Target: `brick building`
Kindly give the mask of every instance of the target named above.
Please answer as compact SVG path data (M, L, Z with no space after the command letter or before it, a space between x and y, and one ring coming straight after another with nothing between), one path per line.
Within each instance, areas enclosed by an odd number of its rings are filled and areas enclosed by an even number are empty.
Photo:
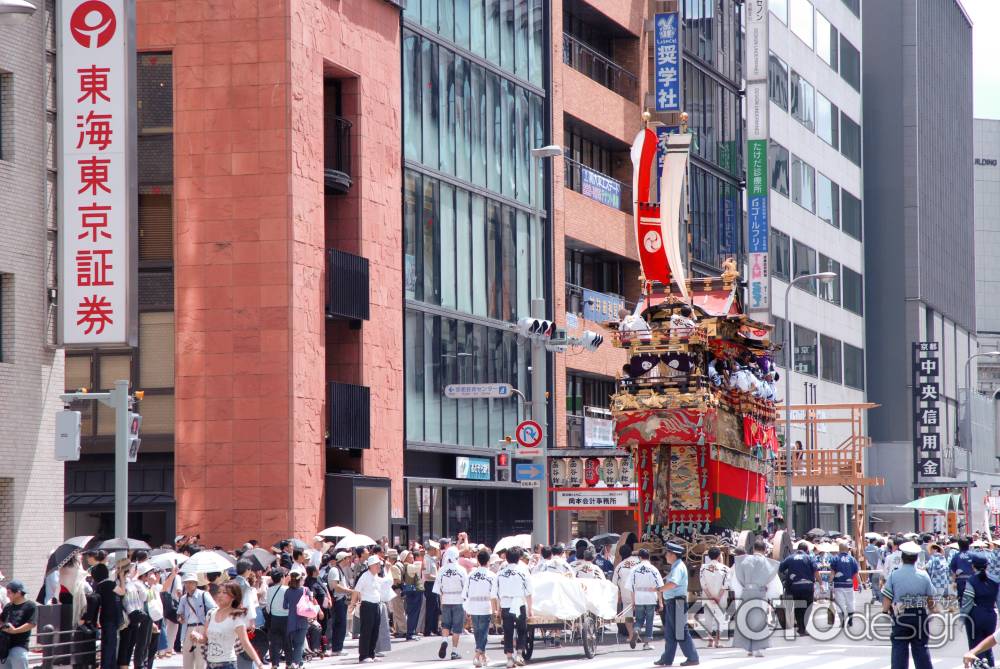
M404 513L400 481L403 414L401 329L399 8L384 0L325 3L318 0L240 1L228 3L138 0L140 180L139 346L133 350L76 352L68 359L67 387L105 388L123 373L147 394L138 407L144 418L142 451L130 474L130 534L158 542L200 531L203 541L231 546L255 536L263 541L314 534L327 520L389 535L391 519ZM84 458L67 466L67 532L107 534L111 527L113 426L108 411L86 406Z
M0 207L4 242L0 247L0 428L0 459L4 464L0 479L0 570L9 578L23 578L33 596L43 576L39 567L63 537L63 470L53 459L54 415L62 406L58 396L63 390L63 353L54 347L54 305L46 289L53 286L55 224L54 193L54 115L52 2L47 2L17 25L0 24Z

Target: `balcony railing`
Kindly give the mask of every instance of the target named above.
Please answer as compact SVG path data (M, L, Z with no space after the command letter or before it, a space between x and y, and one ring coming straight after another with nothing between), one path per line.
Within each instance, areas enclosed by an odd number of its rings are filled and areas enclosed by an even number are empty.
M351 135L352 123L344 117L330 115L326 117L324 123L324 181L327 193L347 193L352 185L351 162Z
M618 309L635 307L619 295L611 293L605 293L580 286L566 281L565 286L566 296L566 312L575 314L580 317L599 323L618 319Z
M331 448L344 449L368 449L370 445L370 390L367 386L330 382L328 395L329 437L328 444Z
M632 193L631 186L606 175L570 158L564 158L563 162L565 166L565 186L598 202L627 213L632 213Z
M333 319L344 319L357 321L368 320L370 315L369 286L369 262L366 258L335 249L328 249L327 280L327 317Z
M568 33L563 33L563 59L566 64L612 91L631 101L635 101L637 97L638 85L636 76L605 56Z

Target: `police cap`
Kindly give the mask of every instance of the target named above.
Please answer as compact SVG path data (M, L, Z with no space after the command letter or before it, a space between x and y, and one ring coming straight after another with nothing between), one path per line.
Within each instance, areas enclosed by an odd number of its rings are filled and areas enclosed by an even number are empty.
M907 541L900 546L900 552L905 555L914 556L918 556L921 552L921 547L916 543L911 541Z

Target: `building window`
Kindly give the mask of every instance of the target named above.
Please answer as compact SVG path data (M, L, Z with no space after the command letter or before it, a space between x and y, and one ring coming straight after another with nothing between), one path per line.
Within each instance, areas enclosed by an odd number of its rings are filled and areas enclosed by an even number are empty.
M473 182L526 205L533 202L531 193L534 183L530 150L543 135L543 100L523 86L467 60L429 39L404 30L403 67L403 84L404 144L406 157L432 168ZM471 148L466 152L466 135L470 138Z
M770 11L783 23L787 24L788 20L788 0L770 0L769 5Z
M0 273L0 363L8 363L13 362L14 344L14 275L7 273Z
M813 86L796 72L792 71L790 77L791 87L790 114L810 130L815 130L815 90Z
M812 376L816 376L817 368L817 332L803 327L799 325L795 325L794 329L795 345L795 352L794 359L795 371Z
M838 55L839 35L837 30L818 10L815 15L816 25L816 40L815 49L817 54L835 71L838 69Z
M860 17L860 6L861 0L842 0L843 4L848 7L848 8L855 16Z
M816 129L817 135L827 143L836 149L839 148L839 108L818 92L816 95Z
M818 217L834 227L840 228L840 187L821 173L817 173L816 178L817 187L816 206L816 212Z
M770 249L771 271L772 276L788 281L790 277L790 241L789 236L773 227L770 227Z
M855 389L864 390L865 386L865 369L864 350L845 343L843 349L844 384Z
M145 312L139 314L139 361L138 377L140 387L144 389L174 388L174 312Z
M815 212L815 169L793 154L791 165L791 183L792 201L811 212Z
M465 321L408 309L405 314L405 334L406 436L408 441L471 445L494 443L513 431L522 416L521 410L516 404L478 400L450 400L443 397L444 386L455 383L508 383L522 389L530 387L529 375L530 349L519 340L516 334Z
M833 304L841 305L841 266L839 262L819 253L818 260L818 272L831 272L837 275L835 279L829 282L818 282L818 296L822 299Z
M768 152L770 175L770 188L787 197L789 193L789 151L772 139L769 143L769 148Z
M862 150L861 139L861 127L841 110L841 153L857 166L861 165Z
M13 161L13 133L14 123L13 78L12 73L0 71L0 160L7 161Z
M525 80L541 86L543 47L545 33L543 29L543 0L478 0L470 4L469 0L407 0L403 15L407 22L418 23L447 41L451 41Z
M817 259L815 250L803 243L796 240L793 243L793 268L795 277L817 273ZM814 280L800 282L796 285L802 289L813 294L817 294L816 280Z
M840 35L840 73L842 78L856 90L860 92L861 82L861 61L860 53L854 45L842 35Z
M773 359L775 364L782 367L787 367L787 348L786 344L787 330L787 321L774 315L774 327L771 334L771 343L777 348L773 353Z
M795 34L811 49L813 48L814 24L814 13L813 6L809 0L790 0L790 7L789 26L794 34Z
M788 88L789 86L787 65L778 57L771 52L769 55L769 92L770 100L783 110L788 111Z
M833 382L838 384L842 382L842 345L841 341L825 335L821 335L820 339L821 373L821 378L827 381Z
M844 308L859 315L864 314L863 276L856 272L845 266L842 270L843 290L843 304Z
M862 233L863 229L862 220L862 204L860 200L845 190L841 189L842 197L842 228L845 233L860 241L863 239Z

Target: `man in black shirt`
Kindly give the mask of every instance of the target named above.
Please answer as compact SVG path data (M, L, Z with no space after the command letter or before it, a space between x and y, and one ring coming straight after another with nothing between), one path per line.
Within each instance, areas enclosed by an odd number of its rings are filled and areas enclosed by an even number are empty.
M36 628L37 620L37 608L35 602L26 599L24 586L19 580L12 580L6 586L10 602L0 613L0 632L6 635L5 643L0 643L0 669L28 669L28 645L32 629Z

